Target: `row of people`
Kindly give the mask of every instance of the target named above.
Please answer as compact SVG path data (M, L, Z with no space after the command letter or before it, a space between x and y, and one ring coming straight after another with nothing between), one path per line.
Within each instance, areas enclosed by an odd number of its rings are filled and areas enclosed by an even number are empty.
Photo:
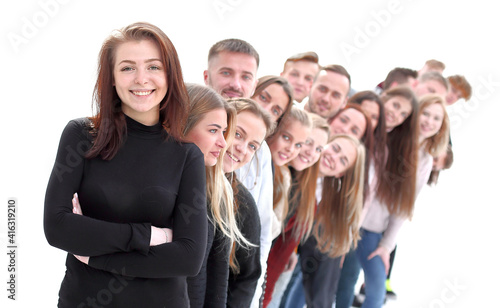
M432 157L437 157L448 143L448 129L444 95L428 95L400 85L385 90L380 96L372 91L361 91L348 100L351 80L347 70L339 65L320 66L316 53L309 52L288 58L281 76L257 77L259 54L249 43L236 39L223 40L213 45L209 52L207 69L203 73L205 85L185 84L174 46L162 30L148 23L134 23L112 34L102 46L95 92L96 116L71 121L64 130L46 194L43 229L50 244L68 252L66 273L59 296L59 307L108 305L114 307L256 307L284 303L314 307L331 307L336 299L338 308L352 303L353 290L360 268L364 269L367 297L363 307L378 307L384 296L389 253L394 249L396 235L405 219L411 217L416 196L432 169ZM294 251L299 251L301 276L290 277L297 259ZM418 78L421 86L427 80ZM346 257L341 271L340 262Z

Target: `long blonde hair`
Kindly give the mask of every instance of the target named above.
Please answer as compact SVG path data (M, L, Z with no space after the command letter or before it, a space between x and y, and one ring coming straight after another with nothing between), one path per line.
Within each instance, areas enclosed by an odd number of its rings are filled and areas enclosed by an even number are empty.
M234 199L233 191L231 185L225 176L223 169L223 158L228 146L222 149L215 165L213 166L206 166L206 179L207 199L212 221L215 231L219 230L230 239L231 243L236 242L247 246L249 243L240 231L237 225L233 209ZM236 126L236 111L233 107L229 105L223 97L210 88L202 85L188 83L186 86L190 101L190 110L186 124L183 130L183 134L185 137L194 126L205 116L207 112L218 109L222 109L226 110L227 116L227 128L224 136L228 145L231 144L235 134Z
M323 253L328 253L330 257L336 257L344 254L348 252L352 244L355 248L359 239L359 227L363 202L366 150L363 144L355 138L347 135L335 135L332 139L343 138L348 140L356 147L356 162L352 167L345 171L344 175L340 178L330 177L324 177L322 193L322 197L317 211L313 233L318 243L318 249Z
M303 240L309 237L312 231L314 222L314 218L316 207L316 186L319 173L319 160L311 166L301 171L297 171L294 175L290 191L294 193L290 196L289 203L292 207L289 211L295 211L296 215L295 224L293 228L293 234L296 239L300 238ZM326 119L323 118L318 115L312 113L310 114L313 125L313 129L320 129L327 133L327 140L330 140L330 128Z
M443 119L442 124L438 132L434 135L430 137L425 139L420 146L423 146L425 151L434 157L444 152L449 142L449 135L450 125L448 116L446 111L444 99L440 95L434 94L429 94L422 97L419 103L418 117L420 120L420 116L423 112L423 109L431 105L436 104L440 105L443 110Z
M243 112L249 112L256 116L263 121L266 128L266 133L264 137L264 141L274 130L275 124L272 120L271 115L266 111L257 103L253 100L248 98L234 98L227 101L236 110L236 114ZM230 253L229 262L230 267L233 273L238 274L239 272L239 265L236 258L236 242L233 242ZM231 184L233 193L235 196L238 192L238 182L236 178L232 172L227 175ZM234 199L233 207L232 209L234 213L237 213L239 206L237 199ZM246 245L241 245L244 249L254 245L248 242L245 242Z
M289 203L288 205L289 191L291 183L285 183L285 177L283 172L290 172L286 166L282 167L274 165L275 170L274 174L273 187L273 205L274 207L281 202L283 203L283 208L282 217L285 218L288 213ZM282 119L281 123L282 122L277 130L269 139L279 137L280 131L284 129L292 121L297 121L307 128L312 128L313 123L309 112L307 112L296 107L292 107L290 111L286 117Z

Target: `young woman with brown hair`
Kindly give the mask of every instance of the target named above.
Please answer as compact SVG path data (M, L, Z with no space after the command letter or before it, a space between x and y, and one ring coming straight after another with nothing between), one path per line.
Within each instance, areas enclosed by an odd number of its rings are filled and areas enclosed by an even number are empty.
M389 129L387 136L387 161L384 166L382 178L376 179L377 186L364 209L365 214L361 227L361 239L357 249L350 252L345 259L337 293L336 308L350 307L354 296L354 286L356 282L361 268L365 274L366 307L381 307L385 297L385 282L389 266L389 255L395 246L395 238L404 221L412 216L414 203L416 195L416 178L418 158L418 107L416 98L409 88L397 87L387 91L387 93L382 95L386 113L386 123Z
M94 93L97 115L70 121L62 135L54 167L48 184L45 201L44 220L45 235L50 244L68 252L66 263L67 270L59 294L59 307L80 307L97 304L109 307L189 307L185 277L198 274L205 253L207 233L205 173L203 155L195 145L181 143L182 131L188 112L188 99L177 54L173 45L166 35L156 26L145 23L135 23L115 32L105 40L100 52L98 72ZM83 215L74 213L70 198L74 192L78 193ZM173 229L173 239L168 238L165 228Z

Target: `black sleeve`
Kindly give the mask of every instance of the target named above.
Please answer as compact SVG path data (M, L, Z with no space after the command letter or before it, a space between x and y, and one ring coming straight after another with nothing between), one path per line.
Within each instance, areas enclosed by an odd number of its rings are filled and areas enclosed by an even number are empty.
M228 292L227 307L250 307L250 305L256 290L258 279L261 274L260 251L259 245L260 241L260 221L257 208L255 202L249 192L243 186L239 185L239 190L237 196L239 204L237 215L239 222L239 226L241 231L247 240L256 245L249 248L238 247L236 251L236 259L238 262L240 271L237 275L230 271Z
M88 266L112 272L118 269L124 269L124 275L133 277L152 278L162 278L180 276L194 276L199 273L205 253L207 242L207 220L205 167L203 155L197 148L197 152L191 151L185 163L179 186L178 194L175 203L175 208L172 216L173 222L173 242L151 247L147 255L135 252L109 254L90 258Z
M205 296L206 292L207 284L207 260L211 250L213 242L214 232L214 227L210 219L208 219L207 238L207 245L204 259L200 271L196 276L187 278L188 292L190 303L190 308L204 307ZM210 213L210 211L207 212Z
M218 307L223 308L227 306L227 295L229 271L229 257L231 246L229 238L223 234L220 230L217 230L215 236L212 248L207 260L207 285L205 299L205 307L209 307L214 308Z
M54 166L47 186L44 210L44 231L49 244L73 254L85 256L93 256L119 252L128 252L135 251L145 254L149 251L151 232L151 223L131 223L125 224L113 223L78 215L72 213L72 202L73 194L78 191L82 178L85 161L84 155L91 146L90 137L86 128L85 119L77 119L68 123L62 134Z

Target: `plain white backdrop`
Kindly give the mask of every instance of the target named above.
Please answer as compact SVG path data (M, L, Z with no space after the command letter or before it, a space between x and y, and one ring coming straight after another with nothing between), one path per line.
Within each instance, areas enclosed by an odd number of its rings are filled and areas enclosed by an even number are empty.
M443 61L447 67L443 75L463 74L474 87L473 99L467 103L461 101L449 109L455 158L453 168L443 172L436 187L425 187L418 199L414 220L402 229L393 277L393 285L400 298L389 306L410 308L495 306L500 271L495 248L498 234L499 201L497 195L499 165L497 159L499 147L497 142L500 89L499 37L495 32L500 26L495 10L487 0L470 1L388 0L366 1L270 1L256 0L122 1L31 0L2 2L0 9L1 86L2 90L0 131L1 135L0 206L0 302L2 307L56 307L60 283L64 275L65 253L48 245L44 236L42 223L45 191L62 130L70 119L92 115L91 96L95 81L97 57L102 42L112 30L137 21L151 22L164 30L177 48L186 81L203 83L202 73L206 66L208 48L218 40L234 37L248 40L262 56L258 76L280 73L285 59L294 53L312 50L318 53L321 64L342 64L350 72L355 90L373 89L392 68L399 66L419 69L426 60L433 58ZM18 219L17 298L15 302L7 299L7 201L11 196L18 199Z

